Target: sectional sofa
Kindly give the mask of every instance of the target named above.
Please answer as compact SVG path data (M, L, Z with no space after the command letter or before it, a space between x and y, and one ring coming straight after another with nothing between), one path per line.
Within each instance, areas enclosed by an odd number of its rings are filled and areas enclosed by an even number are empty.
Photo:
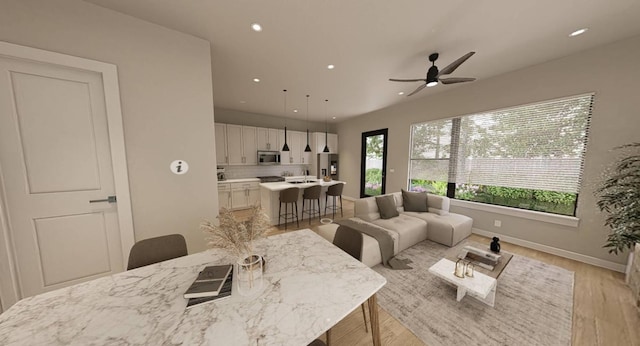
M470 235L473 221L470 217L449 212L450 202L448 197L429 194L422 194L403 191L375 197L362 198L355 201L355 220L376 225L387 230L394 240L394 255L426 239L449 246L455 245ZM363 233L363 255L362 262L370 267L382 262L379 246L375 239ZM331 242L338 227L337 224L319 225L319 234ZM395 212L384 206L383 200L375 200L380 197L386 202L395 204ZM380 209L378 205L382 205L385 210ZM405 209L405 200L409 203Z

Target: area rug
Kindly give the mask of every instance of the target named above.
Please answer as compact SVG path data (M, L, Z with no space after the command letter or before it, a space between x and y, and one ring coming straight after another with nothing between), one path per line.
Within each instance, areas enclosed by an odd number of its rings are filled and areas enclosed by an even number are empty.
M460 302L456 302L456 289L428 272L428 268L442 258L448 247L429 241L424 241L398 254L398 258L412 260L412 270L392 270L377 264L373 269L385 277L388 282L378 293L378 304L429 346L448 345L571 345L572 328L574 272L521 256L515 255L498 280L495 304L493 308L467 295Z

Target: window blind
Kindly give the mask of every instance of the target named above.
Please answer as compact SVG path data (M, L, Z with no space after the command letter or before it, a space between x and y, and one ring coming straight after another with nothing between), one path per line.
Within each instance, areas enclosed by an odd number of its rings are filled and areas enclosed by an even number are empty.
M582 176L586 144L593 104L593 94L579 96L516 107L461 117L459 143L455 179L455 183L485 185L573 193L578 193Z

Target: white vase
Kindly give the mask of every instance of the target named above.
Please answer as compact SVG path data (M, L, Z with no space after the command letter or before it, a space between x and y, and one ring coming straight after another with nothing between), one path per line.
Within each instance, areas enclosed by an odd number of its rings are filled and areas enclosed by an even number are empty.
M237 275L234 281L237 281L237 285L238 293L243 296L254 296L261 292L263 288L263 258L258 255L248 255L237 262Z

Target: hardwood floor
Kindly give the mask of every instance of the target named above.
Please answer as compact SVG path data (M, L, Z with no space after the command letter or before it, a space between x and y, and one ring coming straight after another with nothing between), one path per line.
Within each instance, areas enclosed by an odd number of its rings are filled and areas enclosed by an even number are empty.
M591 345L640 345L640 311L635 307L629 287L624 284L624 274L512 244L501 242L503 250L564 268L575 272L574 285L574 300L572 344L576 346ZM352 346L372 344L371 334L365 332L361 311L359 307L332 328L331 342L333 346L347 345ZM415 335L384 310L380 308L379 312L381 336L383 345L425 345ZM302 228L309 228L316 231L321 222L316 218L309 223L307 219L300 221L300 228L295 223L288 223L286 231L283 226L274 226L267 234L272 235ZM344 218L353 217L353 202L344 200ZM470 239L488 244L490 239L473 234ZM241 217L244 214L240 211L235 214ZM337 215L336 219L342 218Z

